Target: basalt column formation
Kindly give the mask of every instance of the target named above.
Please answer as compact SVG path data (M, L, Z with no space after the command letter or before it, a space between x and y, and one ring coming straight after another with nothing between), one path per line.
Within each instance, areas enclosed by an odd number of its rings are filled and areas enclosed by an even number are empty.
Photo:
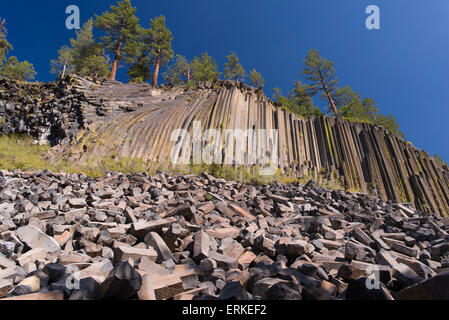
M222 131L222 144L225 145L225 130L234 129L250 130L267 129L278 129L279 141L277 150L279 169L300 176L320 174L329 179L339 180L347 189L375 193L382 199L410 203L417 209L445 216L449 214L449 169L423 151L416 148L411 144L388 133L382 127L323 116L312 119L303 119L273 104L259 90L230 82L220 81L200 84L193 88L176 87L156 90L145 84L124 84L116 82L99 83L75 77L63 85L54 86L54 90L63 90L71 94L58 105L71 106L72 120L71 132L76 128L76 134L67 134L60 137L62 142L53 148L52 155L67 155L75 160L85 157L101 158L113 155L129 158L139 158L145 161L170 162L173 147L178 143L170 138L174 130L185 129L193 136L194 121L200 122L202 133L211 128ZM14 114L14 108L20 108L20 99L13 108L7 101L8 94L2 92L0 114ZM60 120L57 128L64 128L64 121ZM222 158L231 157L235 154L223 154ZM245 160L251 156L246 148ZM57 104L50 109L54 114Z

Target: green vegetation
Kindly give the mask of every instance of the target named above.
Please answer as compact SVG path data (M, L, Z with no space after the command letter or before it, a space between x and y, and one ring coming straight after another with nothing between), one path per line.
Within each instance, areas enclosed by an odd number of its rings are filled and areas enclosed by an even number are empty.
M335 101L342 117L346 120L379 125L392 134L398 137L404 138L404 134L399 130L399 125L393 115L386 116L379 113L374 101L370 98L362 99L361 95L357 92L355 92L349 87L347 86L342 89L338 88L336 91Z
M380 114L378 114L375 119L374 123L381 126L386 130L397 137L405 139L405 136L400 129L400 125L398 123L396 118L391 114L387 116Z
M304 65L302 73L310 83L310 84L307 88L311 96L313 96L321 91L328 100L330 109L336 115L338 115L338 111L334 101L334 97L338 80L335 76L335 70L333 61L322 57L321 56L318 50L314 49L309 51L304 61Z
M250 72L249 79L249 84L257 88L263 88L265 85L265 81L261 74L257 72L255 68Z
M192 78L193 73L191 64L187 60L183 55L177 55L172 63L163 74L164 80L169 84L174 85L178 85L186 83L184 82L189 82Z
M150 59L148 56L142 55L138 58L138 59L136 63L132 65L128 71L127 70L127 74L129 77L129 82L132 83L140 83L147 82L151 77L151 72L149 66Z
M186 88L191 88L198 82L218 80L221 76L215 59L206 52L190 61L184 56L179 54L175 55L172 47L173 35L166 25L166 18L162 15L151 19L150 28L146 29L140 26L140 22L136 15L137 9L133 7L130 0L120 0L101 16L95 15L95 20L89 20L77 34L76 39L70 39L71 46L63 46L59 51L58 59L52 61L52 71L59 75L63 69L82 75L104 77L109 71L109 78L115 80L117 70L122 61L129 65L127 72L130 82L143 83L152 79L153 86L158 88L158 80L161 70L165 83L176 86L187 84ZM321 108L314 104L314 99L317 95L327 101L326 113L340 116L349 121L379 125L395 136L405 138L394 115L384 115L380 113L374 100L367 97L363 99L360 94L348 86L340 87L333 60L322 57L318 50L314 49L307 53L300 73L302 78L294 82L293 88L284 96L279 88L275 88L273 102L279 106L305 118L323 115ZM226 58L223 75L225 79L243 83L246 73L236 53L232 52ZM261 74L254 67L248 76L248 84L257 88L264 88L265 81ZM0 37L0 59L12 48L4 37ZM93 36L93 26L104 33L97 45ZM107 70L109 57L104 56L104 51L112 56L111 71ZM32 78L32 72L27 74ZM72 57L76 53L77 58ZM150 67L154 68L152 73Z
M275 94L273 98L279 104L284 108L300 116L305 118L314 117L322 115L322 114L319 108L313 105L313 100L311 96L307 93L307 87L302 84L299 79L295 84L294 88L290 91L286 97L281 94L281 90L279 88L275 88Z
M296 81L292 90L284 97L278 87L274 89L273 101L282 107L300 116L307 118L322 115L321 109L313 104L313 97L320 92L322 98L328 101L328 113L343 117L346 120L356 122L374 124L382 126L385 130L394 135L401 138L405 138L399 127L397 120L393 115L386 115L380 114L374 100L370 98L362 98L360 94L348 86L342 88L338 87L338 80L335 75L335 70L333 61L322 57L318 51L314 49L309 52L304 61L304 66L301 73L309 83L304 83L300 80Z
M11 171L17 169L25 171L48 170L59 172L84 174L96 178L104 176L107 172L112 171L121 172L125 174L129 174L139 172L145 172L148 170L142 161L134 159L119 159L112 157L98 162L94 160L85 160L74 162L70 162L65 160L55 161L50 161L47 157L47 153L50 147L46 145L42 145L36 144L32 138L22 135L10 135L12 136L0 135L0 168Z
M32 169L39 170L47 168L48 162L42 157L48 151L48 146L41 146L33 143L33 141L30 137L16 135L10 136L1 135L0 138L0 168L8 170L20 169L21 170L28 170Z
M172 47L173 35L166 25L166 18L162 15L151 20L148 30L140 26L140 21L136 14L137 8L133 7L130 0L120 0L107 11L87 21L80 30L76 32L76 39L70 39L70 45L63 46L58 52L58 58L51 61L52 72L59 75L71 72L84 76L115 79L117 71L122 61L129 66L127 73L130 82L142 83L152 79L153 86L158 87L159 73L163 67L172 61L163 74L165 82L172 85L182 85L187 83L187 89L194 83L217 80L221 76L215 59L206 52L189 62L187 58L179 54L173 59L174 53ZM314 97L319 94L328 104L327 113L340 116L350 121L380 125L393 135L404 138L397 121L392 114L384 115L380 113L374 100L363 97L349 86L339 87L334 62L322 56L318 50L314 49L308 52L303 62L300 79L295 82L293 88L284 96L279 89L275 87L274 103L302 117L314 117L322 115L320 108L314 104ZM5 21L0 23L0 75L19 80L33 80L36 73L32 64L26 61L20 63L16 57L6 57L13 46L6 39ZM236 53L231 52L224 66L224 78L240 82L244 81L246 73ZM258 88L264 87L265 81L261 74L254 67L249 76L248 83ZM104 34L97 43L94 36L94 27Z
M242 65L240 64L238 56L233 52L231 52L231 54L226 57L227 62L225 64L224 75L226 80L234 80L235 82L239 82L239 80L243 80L244 76L245 78L246 73Z
M16 56L10 56L3 65L0 66L0 76L3 76L13 80L21 81L30 80L34 80L36 73L32 64L27 61L19 62Z
M376 116L377 116L378 110L373 100L369 98L363 100L358 92L354 92L348 85L343 88L338 88L336 91L335 98L336 104L342 116L346 118L358 119L362 122L373 122Z
M326 181L324 174L308 175L299 179L290 173L283 174L280 169L273 176L265 176L260 174L260 168L256 166L249 168L241 166L237 167L214 165L174 165L170 163L157 163L153 162L147 163L139 159L124 158L114 155L106 159L86 158L72 162L64 159L51 161L46 155L50 147L36 144L32 138L22 135L14 135L10 136L0 135L0 169L11 171L17 169L24 171L50 170L54 172L75 173L97 178L102 177L109 172L119 172L124 174L143 173L154 175L160 172L166 172L174 175L185 174L202 174L203 172L231 181L264 185L276 182L286 184L298 182L304 184L313 178L317 179L317 184L330 189L344 189L338 181Z
M191 61L191 66L193 73L192 79L194 82L207 81L211 81L219 79L220 74L218 71L218 67L216 61L206 53L201 54L200 58L196 57Z
M144 41L148 47L148 51L151 58L151 63L154 67L153 78L153 87L158 87L158 79L160 68L168 63L172 59L174 54L172 49L172 45L173 37L171 32L166 28L165 21L165 17L162 15L151 20L151 27L148 31Z
M101 39L101 44L106 50L108 52L114 55L112 67L109 79L115 80L118 67L121 61L124 61L129 64L133 64L140 55L139 49L142 47L138 45L138 40L143 31L139 25L139 19L136 15L137 9L131 5L130 0L122 0L117 3L117 6L111 6L110 11L104 12L101 16L95 15L95 19L94 26L106 34Z
M58 52L58 56L57 60L52 60L51 63L52 68L51 73L56 74L61 77L72 72L82 76L97 78L106 78L109 73L109 68L103 47L96 42L93 35L93 19L89 19L82 27L79 31L76 31L76 39L70 39L70 46L63 45Z

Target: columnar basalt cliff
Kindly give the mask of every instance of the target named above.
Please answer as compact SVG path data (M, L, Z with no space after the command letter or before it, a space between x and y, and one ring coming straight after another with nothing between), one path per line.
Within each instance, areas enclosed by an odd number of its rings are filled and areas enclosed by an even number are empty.
M91 156L99 158L114 154L122 157L139 158L145 161L170 161L173 148L179 141L171 141L171 133L177 129L185 129L193 135L194 121L200 121L202 132L212 128L222 130L222 143L225 143L225 129L255 130L260 129L277 129L279 133L278 151L279 169L299 176L312 175L323 175L330 179L340 180L347 189L376 193L383 199L411 203L419 210L438 213L445 216L449 214L449 169L424 152L407 142L393 136L380 127L361 123L350 122L337 118L321 117L313 119L302 119L288 111L274 105L259 91L243 85L222 81L202 84L189 89L179 87L156 90L145 84L123 84L116 82L100 83L74 77L63 83L41 86L45 90L55 92L52 101L35 99L32 105L48 119L50 113L55 114L56 126L49 121L32 121L21 113L24 104L10 91L25 92L25 87L1 81L0 116L8 120L14 118L22 124L18 131L34 134L38 139L41 132L47 132L45 138L55 145L51 152L53 156L66 156L76 159ZM8 121L3 121L0 130L5 132ZM39 129L42 124L47 124L51 129ZM29 96L40 95L34 91L30 91ZM223 158L236 156L232 154L223 154ZM272 141L266 138L265 142L268 146ZM15 131L9 125L7 132ZM246 152L245 159L252 155Z

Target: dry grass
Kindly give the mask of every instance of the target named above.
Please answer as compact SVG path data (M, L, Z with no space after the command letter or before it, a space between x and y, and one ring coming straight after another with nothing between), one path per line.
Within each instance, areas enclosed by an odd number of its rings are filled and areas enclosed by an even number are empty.
M303 184L307 182L313 177L312 175L299 178L292 174L286 174L278 170L275 175L269 176L261 175L259 167L246 168L242 166L238 167L215 165L174 165L170 163L157 163L153 162L147 163L139 159L122 158L115 156L104 159L85 159L75 162L71 162L66 160L50 161L47 157L48 146L40 146L30 137L19 135L6 136L2 135L0 138L0 169L5 169L11 171L17 169L24 171L38 171L47 169L56 172L61 172L83 174L95 178L102 177L109 172L118 172L129 175L135 173L147 173L150 175L154 175L160 172L168 173L174 175L208 173L218 178L222 178L229 181L262 185L278 182L284 184L299 182ZM344 189L338 182L320 179L315 179L318 184L329 189Z

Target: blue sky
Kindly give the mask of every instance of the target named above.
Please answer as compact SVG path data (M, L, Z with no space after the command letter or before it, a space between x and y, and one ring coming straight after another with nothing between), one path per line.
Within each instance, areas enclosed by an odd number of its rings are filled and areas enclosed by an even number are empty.
M413 144L431 154L437 153L449 162L449 131L447 127L449 116L449 1L445 0L312 0L163 0L132 0L133 5L138 8L138 15L143 26L148 26L151 18L164 13L175 40L173 44L175 52L191 58L206 51L216 59L222 69L226 55L232 50L238 54L245 69L250 70L254 67L263 74L266 82L265 93L271 97L273 87L279 86L285 94L300 75L302 61L308 50L317 48L323 56L333 59L341 85L349 85L363 95L374 99L382 113L391 113L398 118L402 131ZM8 37L15 49L12 54L32 62L38 72L37 81L51 80L49 60L56 58L58 48L74 36L74 31L65 29L65 8L69 5L79 5L82 22L106 10L116 0L60 0L22 1L9 1L0 14L7 19ZM381 13L381 30L366 30L365 25L365 8L372 4L379 6ZM126 68L120 68L118 80L126 81ZM325 101L314 101L324 108Z

